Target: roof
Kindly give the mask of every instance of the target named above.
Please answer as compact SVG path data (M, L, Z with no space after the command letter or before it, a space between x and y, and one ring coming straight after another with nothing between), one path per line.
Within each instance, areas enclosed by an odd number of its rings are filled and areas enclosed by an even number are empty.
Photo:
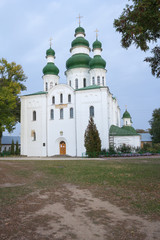
M122 118L131 118L131 117L128 111L126 110L123 115Z
M46 94L48 93L44 91L40 91L38 92L26 95L23 96L27 96L38 95Z
M110 136L134 136L139 135L133 127L129 126L124 126L121 128L117 126L113 125L110 127L110 131L109 132Z
M8 145L12 144L12 139L16 145L17 140L19 145L20 143L20 137L18 136L2 136L1 144L3 145L7 145L10 144Z
M150 133L139 133L141 136L141 141L146 142L151 142L152 141L152 137L151 137Z
M88 90L97 89L104 88L108 88L104 86L94 85L90 85L92 86L88 86L83 88L76 89L75 91Z

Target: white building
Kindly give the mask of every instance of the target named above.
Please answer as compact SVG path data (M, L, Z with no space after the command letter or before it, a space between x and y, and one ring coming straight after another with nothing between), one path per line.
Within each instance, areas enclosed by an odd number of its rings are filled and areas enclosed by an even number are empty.
M43 69L43 75L44 87L43 91L38 92L21 97L21 154L29 156L50 156L62 154L62 155L81 156L85 153L84 140L84 134L87 127L90 116L92 116L99 132L102 144L102 148L109 149L109 130L112 125L120 127L120 109L116 100L110 92L106 84L106 61L101 57L102 49L102 44L97 38L93 45L93 58L90 57L90 50L89 43L85 38L85 30L79 26L75 31L75 38L72 42L70 51L72 56L66 61L66 84L60 84L58 75L59 71L54 62L55 60L55 52L51 47L46 52L47 64Z

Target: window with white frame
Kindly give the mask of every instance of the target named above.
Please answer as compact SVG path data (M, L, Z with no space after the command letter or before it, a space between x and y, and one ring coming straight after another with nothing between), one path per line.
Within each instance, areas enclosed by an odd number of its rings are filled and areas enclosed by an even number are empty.
M78 89L78 79L76 77L75 82L75 89Z
M97 76L97 85L100 85L100 76Z
M55 96L53 96L52 99L52 104L55 104Z
M63 115L63 109L60 109L60 119L63 119L64 115L63 117L64 113Z
M50 119L53 120L54 120L54 110L52 108L50 111Z
M91 106L90 105L89 112L90 117L94 117L94 108L95 107Z
M73 108L70 108L70 118L73 118Z
M46 91L48 91L48 83L46 81Z
M71 95L69 93L68 98L68 103L71 103Z
M92 85L95 85L95 77L92 77Z
M104 77L102 77L102 83L104 87Z
M62 105L63 101L63 94L61 92L60 97L60 102Z
M36 111L33 111L33 121L36 121Z

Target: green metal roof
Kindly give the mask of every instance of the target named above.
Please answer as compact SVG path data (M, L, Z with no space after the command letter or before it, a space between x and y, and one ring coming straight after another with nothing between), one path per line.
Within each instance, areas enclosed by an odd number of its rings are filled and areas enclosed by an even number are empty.
M89 65L91 69L98 68L100 68L105 69L106 65L106 63L104 59L99 55L95 55L93 59L90 61Z
M55 56L55 51L50 47L46 52L46 56Z
M123 115L122 118L122 119L125 118L131 118L131 117L128 111L126 110Z
M67 69L78 68L89 68L89 63L91 59L91 58L88 54L78 53L80 54L75 54L68 59L66 63L66 67Z
M84 46L89 47L89 43L85 38L81 37L78 37L72 41L71 45L72 47L79 46Z
M48 93L44 91L40 91L38 92L26 95L23 96L27 96L38 95L46 94Z
M83 28L79 26L79 28L78 26L75 30L75 36L80 33L84 34L85 36L85 32L84 28Z
M83 88L76 89L75 91L89 90L95 89L106 88L108 87L96 85L91 85Z
M101 42L96 39L97 40L93 43L92 47L93 45L93 49L99 48L100 50L102 47L102 46Z
M134 136L139 135L133 127L129 126L124 126L121 128L117 126L113 125L110 127L110 128L109 132L110 136Z
M43 74L45 75L49 74L54 75L58 75L59 71L59 70L54 63L50 62L46 63L48 64L43 68Z

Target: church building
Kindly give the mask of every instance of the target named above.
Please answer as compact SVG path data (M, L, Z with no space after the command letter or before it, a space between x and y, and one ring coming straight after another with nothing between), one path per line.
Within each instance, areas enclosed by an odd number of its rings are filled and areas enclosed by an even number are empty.
M43 70L43 90L32 94L26 95L21 97L21 155L34 156L51 156L58 155L81 156L85 154L84 139L84 134L91 116L93 118L98 130L101 139L102 149L108 149L110 144L117 147L124 143L129 144L135 147L140 147L140 137L131 125L131 115L126 111L123 116L124 126L120 128L120 109L117 100L113 96L106 83L106 63L102 56L102 45L98 38L92 43L93 58L90 55L91 50L88 42L85 38L85 30L80 25L75 30L75 39L72 41L70 50L71 56L66 62L66 84L59 83L59 70L55 63L55 51L50 47L46 52L47 63Z

